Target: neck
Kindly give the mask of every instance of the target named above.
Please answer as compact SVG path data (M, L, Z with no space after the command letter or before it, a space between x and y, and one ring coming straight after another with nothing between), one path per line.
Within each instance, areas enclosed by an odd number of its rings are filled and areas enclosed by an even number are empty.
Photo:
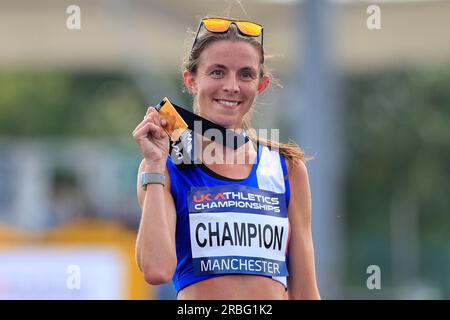
M231 165L238 164L248 164L254 161L253 157L255 149L252 142L248 142L242 145L237 149L229 148L225 146L220 142L212 141L201 136L197 136L197 140L200 144L202 153L201 158L203 163L208 165L217 164L227 164Z

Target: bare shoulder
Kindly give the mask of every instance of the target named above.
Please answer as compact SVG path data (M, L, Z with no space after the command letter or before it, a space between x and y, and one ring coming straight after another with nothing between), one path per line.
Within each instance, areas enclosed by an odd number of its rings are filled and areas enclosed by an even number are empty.
M290 159L286 159L286 166L290 184L308 184L308 172L306 164L302 161L299 161L295 162Z
M295 163L291 161L287 161L288 173L290 188L291 196L291 200L288 208L289 214L290 219L294 218L291 222L297 221L296 217L301 217L301 221L300 225L305 226L309 225L310 213L310 209L311 199L307 166L303 161L300 161Z

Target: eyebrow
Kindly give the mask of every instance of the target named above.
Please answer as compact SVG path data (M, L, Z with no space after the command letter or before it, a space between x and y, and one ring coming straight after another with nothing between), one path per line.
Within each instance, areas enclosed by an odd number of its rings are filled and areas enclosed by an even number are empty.
M219 68L223 69L227 69L228 68L224 65L220 64L215 64L211 65L208 69Z
M225 65L219 64L213 64L207 69L209 70L214 68L227 69L228 69ZM239 69L240 70L246 71L257 72L254 68L250 66L246 66Z
M247 71L257 73L257 69L256 71L255 68L251 67L245 67L240 69L243 71Z

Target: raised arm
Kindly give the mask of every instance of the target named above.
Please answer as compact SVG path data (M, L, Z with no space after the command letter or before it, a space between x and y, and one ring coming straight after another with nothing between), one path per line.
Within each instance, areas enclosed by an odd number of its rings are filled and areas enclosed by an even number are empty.
M289 247L289 267L288 290L289 299L308 299L306 300L320 299L320 296L316 280L314 252L311 227L311 206L309 182L307 169L304 163L300 162L299 164L288 163L289 171L289 178L291 193L290 202L288 212L291 229L291 237Z
M152 285L159 285L170 281L175 270L177 262L175 244L176 211L173 198L170 191L170 178L165 163L168 151L168 138L161 126L161 122L158 114L154 108L149 108L145 118L136 128L132 134L138 144L144 157L139 167L137 179L137 191L138 201L142 211L141 219L136 244L136 255L138 266L144 274L145 280ZM141 172L163 173L166 179L166 185L156 184L148 184L145 192L141 187Z

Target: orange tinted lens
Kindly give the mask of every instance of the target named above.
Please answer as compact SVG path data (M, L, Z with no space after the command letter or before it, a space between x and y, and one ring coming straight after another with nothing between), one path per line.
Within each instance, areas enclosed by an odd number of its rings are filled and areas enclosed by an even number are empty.
M213 18L209 19L204 19L203 22L206 29L211 32L223 32L227 31L231 23L231 21L229 21L221 19L216 19Z
M236 23L240 31L244 34L250 36L258 36L261 34L262 26L251 22L247 22L239 21Z

